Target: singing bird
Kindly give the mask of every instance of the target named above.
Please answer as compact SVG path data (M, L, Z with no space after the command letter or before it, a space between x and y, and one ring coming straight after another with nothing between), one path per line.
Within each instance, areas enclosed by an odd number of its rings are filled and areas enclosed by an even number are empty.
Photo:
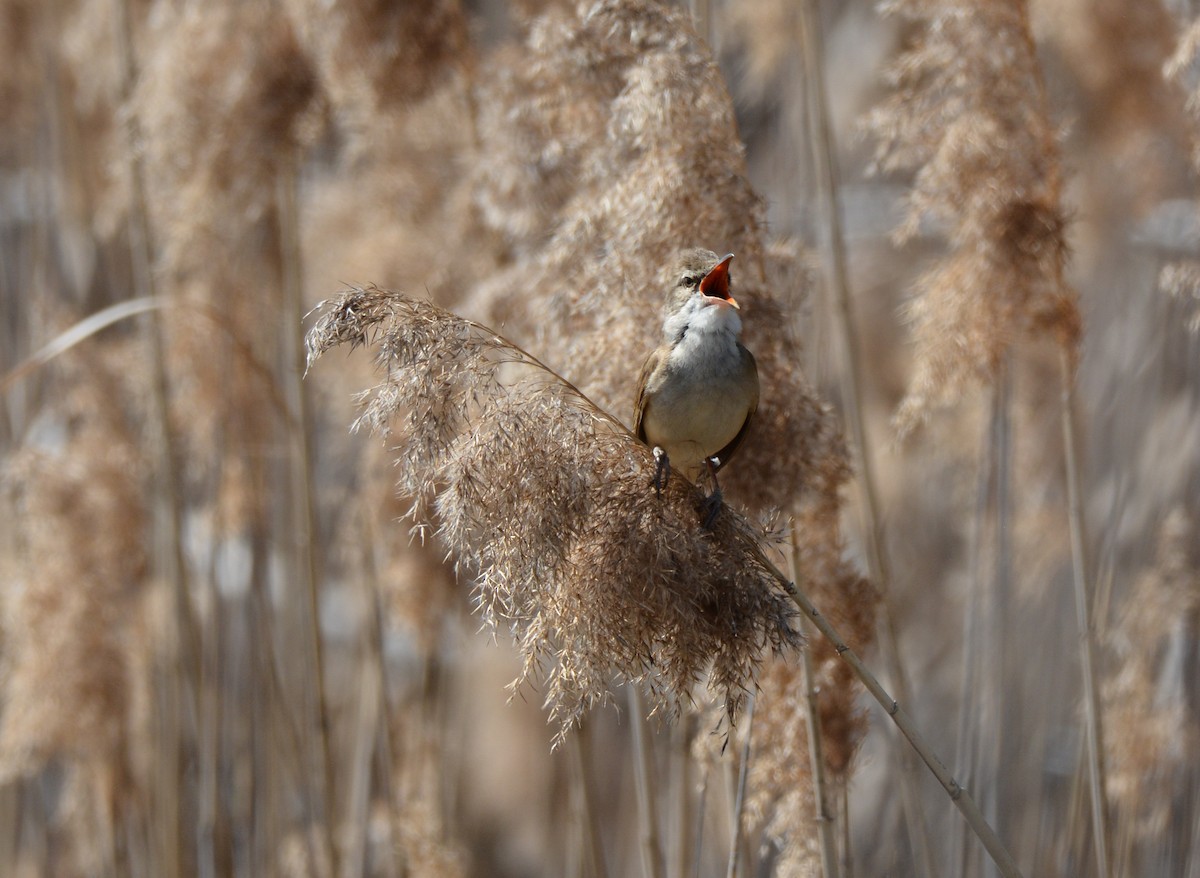
M661 490L668 463L694 483L707 466L714 481L714 497L720 506L715 472L727 462L744 438L759 400L759 382L754 356L738 341L742 326L739 306L731 293L730 272L731 254L721 258L709 250L695 249L682 253L676 283L665 306L661 345L650 354L640 373L635 410L635 435L654 450L660 466L654 484Z

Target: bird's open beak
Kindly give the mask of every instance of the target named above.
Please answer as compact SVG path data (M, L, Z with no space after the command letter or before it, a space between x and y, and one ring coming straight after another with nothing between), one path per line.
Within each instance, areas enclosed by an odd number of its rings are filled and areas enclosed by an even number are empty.
M723 299L736 309L741 308L729 293L729 266L734 257L734 254L728 254L713 268L709 272L702 280L699 288L701 293L706 296Z

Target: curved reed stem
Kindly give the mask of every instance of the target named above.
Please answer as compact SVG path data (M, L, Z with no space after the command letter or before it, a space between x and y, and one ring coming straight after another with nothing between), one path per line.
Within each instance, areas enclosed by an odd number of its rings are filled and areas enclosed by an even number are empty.
M944 764L917 729L911 718L896 699L892 697L852 649L848 646L834 627L803 592L764 555L760 555L760 560L772 573L778 583L802 611L835 648L839 656L850 665L855 674L888 715L941 785L983 844L1004 878L1020 878L1021 873L1015 861L984 817L969 792L956 781Z

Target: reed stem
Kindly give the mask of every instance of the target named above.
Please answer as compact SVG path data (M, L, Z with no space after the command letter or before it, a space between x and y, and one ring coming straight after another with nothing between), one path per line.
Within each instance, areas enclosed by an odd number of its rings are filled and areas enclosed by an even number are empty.
M843 362L839 374L844 415L851 438L858 475L857 483L868 570L880 593L880 640L884 661L899 697L907 703L911 700L908 680L903 665L895 621L891 608L891 573L885 548L886 543L862 403L861 351L849 288L845 242L839 196L840 185L832 128L830 123L816 0L803 0L800 7L800 31L809 113L808 132L817 169L816 184L828 231L826 265L828 293L833 300L836 330L842 344ZM918 871L929 878L936 876L928 827L920 801L916 767L909 750L897 744L900 762L900 783L904 812Z
M752 748L753 726L755 699L751 694L746 711L746 722L732 822L730 852L725 878L734 878L738 874L739 862L743 844L742 825L746 799L747 784Z
M662 878L662 852L654 803L654 790L652 757L644 728L645 721L642 700L635 684L629 684L627 688L634 755L634 773L639 812L639 837L641 848L644 875L648 878Z
M759 560L802 611L835 648L839 656L850 665L855 674L910 744L912 748L933 774L981 841L1005 878L1020 878L1021 873L1015 861L986 820L968 791L956 781L897 700L892 697L852 649L848 646L834 627L799 587L790 580L760 551Z
M158 814L159 842L163 852L159 861L167 878L178 878L187 872L184 848L183 805L178 766L194 762L198 729L198 707L200 667L200 635L192 614L188 573L183 546L183 491L177 444L171 427L165 339L161 315L157 309L148 309L145 334L149 343L151 366L151 415L153 421L156 471L154 504L157 527L155 558L163 580L171 585L172 611L179 648L173 651L171 673L164 674L167 702L163 707L173 715L164 718L164 736L160 739L161 783L155 803ZM153 267L154 251L147 199L139 117L134 111L126 114L124 133L131 188L128 226L134 298L144 301L157 300ZM114 0L114 36L120 68L120 98L123 105L130 106L138 71L134 50L132 23L127 0Z
M1063 437L1068 498L1068 513L1073 564L1073 585L1083 679L1088 778L1090 789L1094 847L1097 860L1097 874L1102 878L1111 878L1111 833L1107 809L1107 790L1099 684L1097 679L1090 588L1090 570L1085 537L1086 529L1081 494L1081 473L1077 440L1075 405L1075 374L1070 350L1064 345L1060 350L1061 401Z
M297 425L289 430L294 452L289 457L293 491L299 503L295 522L297 537L295 547L301 555L298 566L307 600L307 622L318 717L320 797L322 830L329 853L332 875L340 875L339 858L335 835L337 793L331 750L331 723L325 678L324 650L320 622L320 588L318 538L316 522L316 502L312 478L313 466L311 437L314 433L311 413L303 382L306 364L303 337L302 275L296 185L295 158L283 160L277 179L277 197L279 220L281 277L283 290L283 336L286 359L284 366L286 395Z
M818 699L819 689L816 683L810 650L804 647L801 651L802 682L805 690L806 713L805 720L813 787L818 839L824 878L840 878L837 851L838 847L834 830L836 819L829 804L822 743ZM791 539L790 570L793 580L798 580L799 566L799 538L794 520L790 524Z

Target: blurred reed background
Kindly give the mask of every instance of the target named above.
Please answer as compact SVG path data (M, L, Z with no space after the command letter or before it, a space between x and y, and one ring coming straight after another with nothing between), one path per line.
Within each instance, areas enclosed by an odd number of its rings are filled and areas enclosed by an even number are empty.
M733 548L774 533L775 554L905 705L1028 875L1200 876L1200 230L1195 203L1200 147L1200 33L1187 0L708 0L687 5L429 0L2 0L0 87L0 625L0 874L18 876L996 875L948 799L815 631L804 663L772 621L779 606ZM304 376L309 310L349 284L401 290L495 328L628 424L639 363L654 345L674 253L691 245L735 252L734 281L764 382L757 424L722 482L735 508L711 539L651 523L691 502L683 486L651 509L642 450L588 433L599 420L540 384L499 394L462 350L406 389L387 295L369 288L322 313L316 349L358 339L382 355L328 353ZM418 353L473 331L431 318ZM348 432L366 388L370 425L390 439ZM668 556L674 566L642 594L630 584ZM700 600L677 588L694 575Z

